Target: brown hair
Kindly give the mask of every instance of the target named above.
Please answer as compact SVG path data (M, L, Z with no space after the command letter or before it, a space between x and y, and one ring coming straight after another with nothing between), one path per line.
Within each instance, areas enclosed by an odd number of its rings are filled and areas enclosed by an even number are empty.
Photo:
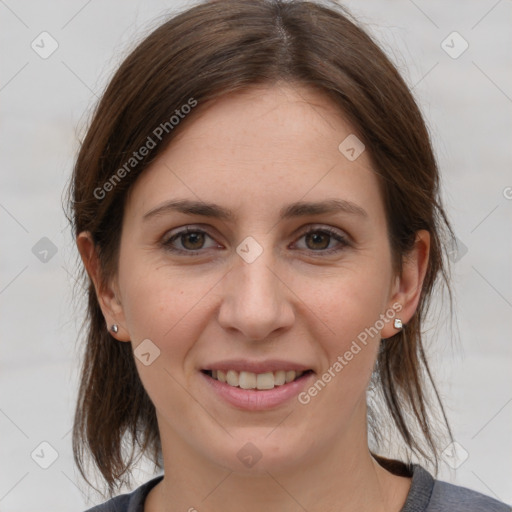
M70 220L75 235L89 230L98 251L103 283L115 275L124 207L128 191L138 177L166 147L182 126L194 119L194 111L174 129L168 122L177 109L193 100L199 105L226 93L258 84L284 82L315 87L338 105L368 150L382 191L395 270L400 271L402 258L413 247L416 230L427 229L431 236L430 259L417 311L404 329L382 343L375 368L384 403L410 452L438 467L439 447L434 433L437 424L427 389L430 384L451 439L451 432L424 353L421 327L438 281L450 291L443 235L454 236L439 199L439 175L427 128L410 90L386 55L345 9L334 3L327 5L308 1L258 0L218 0L201 3L168 19L139 44L117 70L97 106L76 161L69 190ZM141 455L149 455L160 469L161 446L154 406L139 379L130 343L119 343L109 335L92 283L82 267L88 298L83 363L73 431L73 454L82 475L90 484L84 471L84 455L89 452L113 495L114 486L129 480L137 444ZM166 126L157 145L106 192L104 186L148 140L158 126ZM369 428L378 436L381 427L373 418ZM123 450L130 449L128 461Z

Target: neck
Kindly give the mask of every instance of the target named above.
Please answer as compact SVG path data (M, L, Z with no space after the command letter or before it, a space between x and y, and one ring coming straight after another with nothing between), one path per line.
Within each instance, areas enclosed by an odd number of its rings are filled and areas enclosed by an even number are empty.
M248 472L242 473L219 466L200 456L188 445L181 443L175 438L169 443L162 442L165 472L164 479L152 489L146 501L145 512L172 512L176 511L225 512L259 512L263 510L286 512L305 510L309 512L331 511L344 512L398 512L405 502L412 479L393 475L378 464L368 450L367 437L365 433L357 436L341 436L337 444L307 460L299 461L285 468L255 470L257 464ZM161 436L168 441L172 436Z

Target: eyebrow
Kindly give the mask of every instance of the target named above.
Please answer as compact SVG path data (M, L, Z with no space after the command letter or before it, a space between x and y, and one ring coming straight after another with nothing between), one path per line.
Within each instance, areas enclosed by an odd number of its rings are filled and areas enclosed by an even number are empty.
M236 218L235 213L214 203L184 199L166 201L145 213L142 220L144 221L173 212L179 212L184 214L201 216L215 218L233 222ZM292 203L281 208L279 215L281 220L300 217L334 213L345 213L364 217L368 217L367 213L363 208L352 202L341 199L334 198L316 202L298 202Z

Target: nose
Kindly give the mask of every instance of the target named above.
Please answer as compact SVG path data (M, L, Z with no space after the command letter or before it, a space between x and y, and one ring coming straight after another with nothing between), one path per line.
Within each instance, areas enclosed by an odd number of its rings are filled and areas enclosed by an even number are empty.
M267 339L290 328L293 324L295 317L292 303L293 293L287 285L285 276L280 274L269 250L265 250L256 260L249 263L236 254L233 267L224 278L224 286L221 305L219 310L218 321L223 328L229 331L235 330L242 334L245 339L256 341Z

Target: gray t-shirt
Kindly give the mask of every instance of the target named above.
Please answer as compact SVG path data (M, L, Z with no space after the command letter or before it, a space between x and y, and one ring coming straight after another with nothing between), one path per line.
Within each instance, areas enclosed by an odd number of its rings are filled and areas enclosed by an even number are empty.
M434 479L432 475L418 464L411 464L412 480L411 487L405 503L400 512L512 512L512 508L504 503L470 489ZM89 509L84 512L144 512L144 502L151 489L164 478L162 474L137 488L133 492L115 497L104 503Z

